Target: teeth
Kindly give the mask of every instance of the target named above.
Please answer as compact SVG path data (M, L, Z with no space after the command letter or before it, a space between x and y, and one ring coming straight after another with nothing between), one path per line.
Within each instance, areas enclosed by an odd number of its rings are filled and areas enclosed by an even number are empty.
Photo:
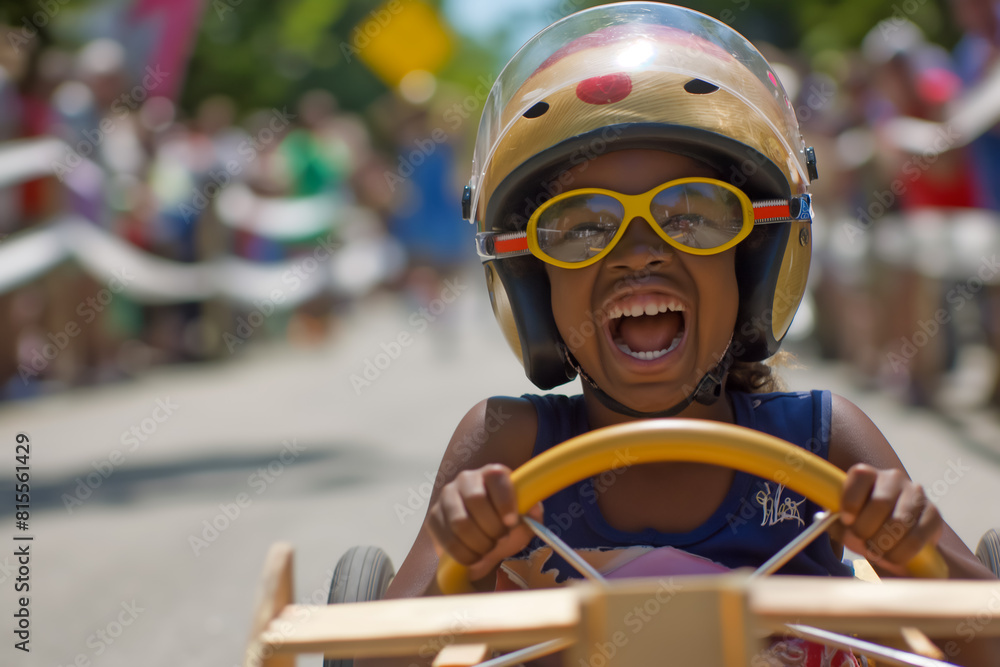
M668 348L655 351L633 351L622 341L615 341L619 349L634 358L649 361L654 360L664 356L676 348L682 339L682 334L678 333L672 341Z
M623 306L619 304L612 305L609 309L608 316L611 319L617 319L623 317L636 317L644 315L652 316L660 313L671 312L681 312L684 310L683 306L675 302L661 301L657 303L648 303L644 306L637 304Z

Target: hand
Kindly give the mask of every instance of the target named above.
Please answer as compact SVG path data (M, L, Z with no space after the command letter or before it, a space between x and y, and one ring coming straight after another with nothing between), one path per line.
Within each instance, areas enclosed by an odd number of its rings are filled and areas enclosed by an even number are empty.
M509 468L501 464L491 464L478 469L463 471L451 482L443 487L437 500L428 512L427 523L438 552L445 551L457 561L469 568L469 579L474 581L491 573L502 560L519 552L526 547L533 537L532 531L520 520ZM539 503L527 514L542 522L542 507Z
M831 534L848 548L864 556L874 565L893 575L906 576L905 564L926 544L936 544L942 533L944 523L937 509L926 496L921 486L912 482L901 469L878 470L868 464L854 464L848 471L841 499L841 520L831 530Z

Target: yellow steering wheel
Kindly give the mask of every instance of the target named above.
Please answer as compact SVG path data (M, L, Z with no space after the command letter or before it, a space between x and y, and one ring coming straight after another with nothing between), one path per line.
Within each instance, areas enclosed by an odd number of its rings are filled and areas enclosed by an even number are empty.
M518 502L518 511L523 514L536 504L569 485L608 470L627 452L628 460L636 464L675 461L696 462L730 467L783 484L788 488L833 511L839 511L841 491L847 474L822 458L773 436L743 427L712 421L688 419L661 419L639 421L597 429L571 439L528 461L511 474ZM437 579L440 590L447 595L472 591L466 568L444 553L439 560ZM936 546L927 544L905 567L915 577L946 578L949 571Z

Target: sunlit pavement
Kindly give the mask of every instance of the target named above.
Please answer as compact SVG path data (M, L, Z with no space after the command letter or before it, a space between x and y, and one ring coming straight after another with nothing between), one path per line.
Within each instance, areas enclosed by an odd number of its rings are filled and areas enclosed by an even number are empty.
M6 620L2 665L238 665L248 633L255 586L269 544L284 539L295 545L298 601L324 603L334 562L352 544L376 544L386 549L396 565L402 560L422 518L426 496L444 446L461 416L479 399L492 394L516 395L533 390L499 335L478 280L461 279L452 302L436 304L437 315L384 298L359 307L326 344L309 349L264 343L224 363L160 369L137 381L0 406L0 431L8 443L2 499L9 546L14 533L12 476L17 432L31 436L31 472L30 655L12 648L15 566L13 547L0 550L0 616ZM987 528L1000 525L1000 437L995 417L958 409L949 419L899 405L889 395L855 390L842 370L803 359L810 367L785 373L794 389L831 388L860 404L893 443L912 475L927 487L954 528L972 547ZM315 657L299 664L320 664Z

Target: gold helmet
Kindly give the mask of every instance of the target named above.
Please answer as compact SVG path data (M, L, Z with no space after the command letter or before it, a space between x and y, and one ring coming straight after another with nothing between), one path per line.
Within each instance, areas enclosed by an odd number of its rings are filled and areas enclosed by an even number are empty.
M736 360L762 360L777 351L805 290L811 246L808 182L816 176L813 152L804 145L790 101L769 64L745 38L723 23L695 11L661 3L629 2L596 7L568 16L538 33L515 54L497 79L487 99L477 136L472 176L463 199L464 216L476 223L479 232L521 232L535 207L565 188L559 177L566 169L606 152L635 148L659 148L703 161L752 198L790 200L794 221L759 226L737 247L736 268L741 300L731 351ZM480 242L493 309L506 338L532 381L544 390L572 380L576 372L560 350L560 338L551 311L548 283L541 261L530 255L497 259Z

